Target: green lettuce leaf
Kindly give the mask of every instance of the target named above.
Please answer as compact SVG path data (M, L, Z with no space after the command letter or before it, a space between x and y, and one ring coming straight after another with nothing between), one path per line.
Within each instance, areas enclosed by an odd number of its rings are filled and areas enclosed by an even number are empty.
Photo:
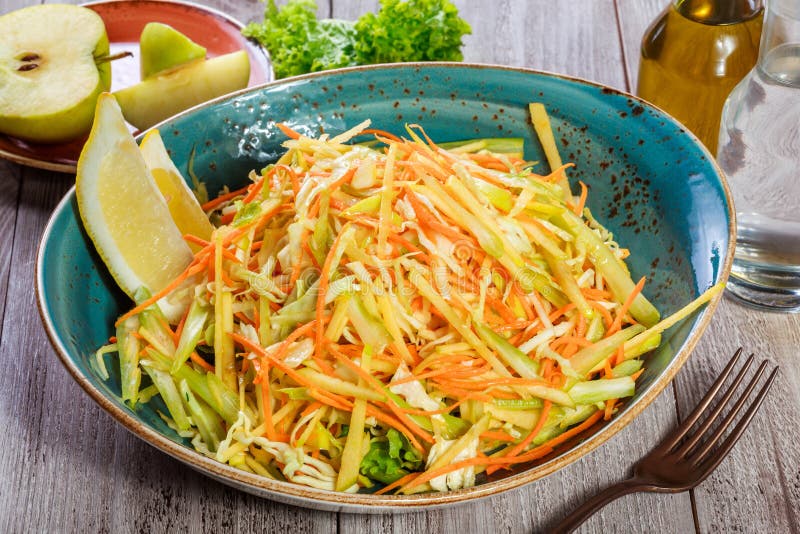
M274 0L267 0L263 22L249 24L243 30L243 35L257 41L269 51L276 78L280 78L341 67L389 62L418 61L460 61L463 57L460 50L463 35L471 33L471 27L458 16L458 9L448 0L381 0L381 7L378 13L366 13L355 22L336 19L318 20L316 0L289 0L282 8L277 7Z
M243 30L243 35L257 41L269 51L276 78L282 78L317 71L354 65L354 47L355 31L352 22L339 20L318 20L316 14L316 2L312 0L291 0L279 9L273 0L269 0L266 5L263 23L250 23Z
M358 64L422 61L461 61L463 57L461 50L463 35L471 33L471 28L458 14L458 9L448 0L381 0L381 7L378 13L366 13L354 24L357 36L355 47Z
M423 461L421 454L416 450L400 432L390 429L385 436L373 438L370 443L370 448L360 464L360 470L361 474L371 479L385 484L389 484L408 474L421 468Z

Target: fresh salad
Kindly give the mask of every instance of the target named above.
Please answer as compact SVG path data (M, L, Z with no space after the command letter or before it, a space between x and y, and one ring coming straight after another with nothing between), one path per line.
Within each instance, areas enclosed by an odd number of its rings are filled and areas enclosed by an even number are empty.
M634 394L643 354L660 344L660 333L710 299L717 286L665 321L642 293L645 280L633 280L624 261L629 254L586 208L587 186L572 196L542 106L531 105L531 114L553 172L541 176L523 156L523 139L488 139L438 145L412 124L401 138L364 123L339 135L303 136L283 125L286 152L277 162L251 174L248 187L224 193L202 206L216 227L209 242L187 234L196 251L191 264L172 284L155 294L139 291L136 306L116 321L116 336L98 352L97 364L103 369L103 353L118 353L123 399L133 409L158 394L167 408L161 417L201 453L245 471L326 490L412 493L467 488L491 473L544 458L562 444L615 414L624 400ZM159 301L167 296L185 301L185 314L172 325L159 308Z
M449 0L381 0L378 13L366 12L355 21L339 19L318 19L316 0L290 0L278 7L274 0L267 0L263 21L250 23L242 30L245 36L254 40L268 50L275 74L278 79L290 76L336 68L383 63L423 61L462 61L462 37L472 32L469 24L459 16L458 8Z

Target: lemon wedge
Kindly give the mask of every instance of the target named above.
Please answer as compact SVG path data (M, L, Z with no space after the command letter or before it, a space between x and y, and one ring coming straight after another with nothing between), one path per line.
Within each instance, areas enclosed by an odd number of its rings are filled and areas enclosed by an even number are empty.
M170 158L158 130L152 130L146 134L141 143L140 148L145 162L166 202L173 221L183 235L191 234L209 242L214 228L181 174ZM200 247L190 242L190 247L196 252Z
M127 128L119 106L112 95L103 92L98 98L93 126L78 161L76 183L76 194L80 215L87 233L116 282L132 298L139 287L144 287L154 294L163 289L184 271L194 256L172 218L167 203L158 188L136 143ZM177 301L168 301L165 297L158 304L169 319L180 313L184 305Z

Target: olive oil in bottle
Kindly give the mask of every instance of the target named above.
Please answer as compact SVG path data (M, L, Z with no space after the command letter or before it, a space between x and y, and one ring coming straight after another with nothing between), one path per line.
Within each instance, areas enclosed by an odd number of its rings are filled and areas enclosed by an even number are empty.
M753 67L757 61L763 14L762 0L675 0L650 26L643 37L637 94L670 113L698 136L712 154L716 153L722 107L728 95L736 85Z

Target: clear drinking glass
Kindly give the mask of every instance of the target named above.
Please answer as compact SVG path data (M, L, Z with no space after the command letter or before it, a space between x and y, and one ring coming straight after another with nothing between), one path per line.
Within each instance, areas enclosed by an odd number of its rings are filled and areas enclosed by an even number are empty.
M800 0L767 0L758 64L732 91L723 108L717 158L720 165L727 175L735 201L738 237L732 274L728 286L731 293L750 304L776 310L800 312Z

